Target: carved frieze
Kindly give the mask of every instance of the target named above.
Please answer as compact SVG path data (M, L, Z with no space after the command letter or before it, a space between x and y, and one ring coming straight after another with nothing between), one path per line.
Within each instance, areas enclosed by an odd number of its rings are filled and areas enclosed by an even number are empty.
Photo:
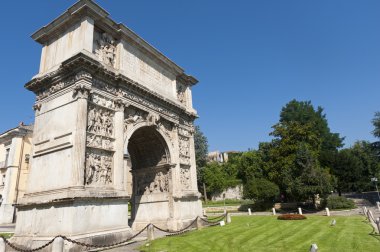
M169 171L159 171L155 172L152 172L136 175L137 191L136 190L137 195L147 195L155 193L169 192Z
M113 66L114 66L115 61L116 49L116 45L115 41L112 37L112 36L106 33L95 32L94 35L94 52L101 61L108 65Z
M179 144L180 154L186 156L190 156L190 143L188 138L180 136L179 139Z
M178 130L178 134L185 137L190 137L192 134L192 132L186 129L179 127Z
M113 101L112 100L102 96L98 94L93 93L91 96L91 101L96 104L107 108L114 109L115 109L115 105Z
M89 147L107 150L114 150L113 147L113 140L110 138L105 137L100 135L97 135L89 133L87 135L86 145Z
M190 169L189 167L185 167L181 166L180 169L180 179L181 185L183 189L187 190L191 188L191 180Z
M149 114L148 112L141 110L135 107L134 107L131 106L126 109L124 119L125 117L124 123L128 125L129 124L134 125L140 122L145 121L146 121Z
M95 87L101 90L103 90L112 94L117 94L118 91L116 87L105 82L101 80L97 79L96 78L93 82L93 87Z
M41 89L41 90L36 93L36 100L38 101L47 97L73 84L77 81L84 78L90 79L92 78L91 74L85 71L80 71L75 75L64 79L57 83L50 86L51 87ZM77 92L79 90L75 91L73 92Z
M103 136L109 137L113 137L114 133L114 111L98 106L94 104L90 104L88 110L88 116L87 131L90 133Z
M38 92L37 91L36 100L38 101L45 98L54 93L62 89L70 84L70 82L60 82L56 84L51 86L50 88L44 89Z
M89 148L87 148L86 155L86 160L85 181L86 185L103 186L108 185L112 183L112 163L113 159L112 157L112 153L106 151Z
M124 90L120 90L119 93L121 95L126 98L136 102L137 103L142 105L159 112L166 115L174 118L177 117L176 114L152 102L151 102L145 98L141 97L131 93Z

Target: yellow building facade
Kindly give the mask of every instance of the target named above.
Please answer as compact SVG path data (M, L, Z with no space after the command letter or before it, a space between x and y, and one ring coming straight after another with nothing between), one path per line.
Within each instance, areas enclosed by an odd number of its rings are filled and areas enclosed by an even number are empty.
M33 126L21 124L17 127L0 134L0 200L1 204L0 209L0 224L6 224L15 222L16 214L15 206L20 198L25 194L26 181L28 176L31 158L31 145Z

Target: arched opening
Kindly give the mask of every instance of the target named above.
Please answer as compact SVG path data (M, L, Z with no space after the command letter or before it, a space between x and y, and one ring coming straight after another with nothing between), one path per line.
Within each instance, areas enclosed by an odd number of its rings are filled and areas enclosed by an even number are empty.
M137 229L145 225L150 222L157 223L165 221L169 218L169 203L168 196L170 188L170 155L168 147L164 139L154 126L145 126L136 130L128 140L128 154L129 162L125 163L131 165L132 181L131 216L132 227Z

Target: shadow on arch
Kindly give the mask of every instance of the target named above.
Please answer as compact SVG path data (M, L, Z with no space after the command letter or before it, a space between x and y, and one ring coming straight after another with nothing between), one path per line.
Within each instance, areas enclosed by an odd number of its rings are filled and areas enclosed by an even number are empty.
M134 131L128 140L127 148L128 152L126 156L128 165L132 174L132 182L131 213L131 225L133 229L137 230L144 227L148 223L160 224L162 226L167 226L167 221L170 217L171 208L169 202L169 196L171 185L171 160L169 148L165 140L155 126L142 126Z

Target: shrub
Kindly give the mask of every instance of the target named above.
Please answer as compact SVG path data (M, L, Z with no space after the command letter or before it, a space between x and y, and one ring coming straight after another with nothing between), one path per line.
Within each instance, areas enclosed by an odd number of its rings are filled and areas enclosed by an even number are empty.
M252 199L258 201L271 201L275 199L275 198L279 193L279 187L275 184L265 179L260 178L258 179L254 179L249 181L245 184L243 188L243 192L244 198L248 199Z
M249 201L247 201L248 203L244 203L244 201L238 209L240 211L247 212L249 207L252 211L266 211L270 210L273 206L273 202L271 201L262 201L252 202L252 200L250 204Z
M328 207L330 209L350 209L355 208L355 204L353 200L340 196L329 196L326 201L326 207Z
M280 220L302 220L307 219L306 216L298 214L282 214L284 215L279 215L277 219Z

